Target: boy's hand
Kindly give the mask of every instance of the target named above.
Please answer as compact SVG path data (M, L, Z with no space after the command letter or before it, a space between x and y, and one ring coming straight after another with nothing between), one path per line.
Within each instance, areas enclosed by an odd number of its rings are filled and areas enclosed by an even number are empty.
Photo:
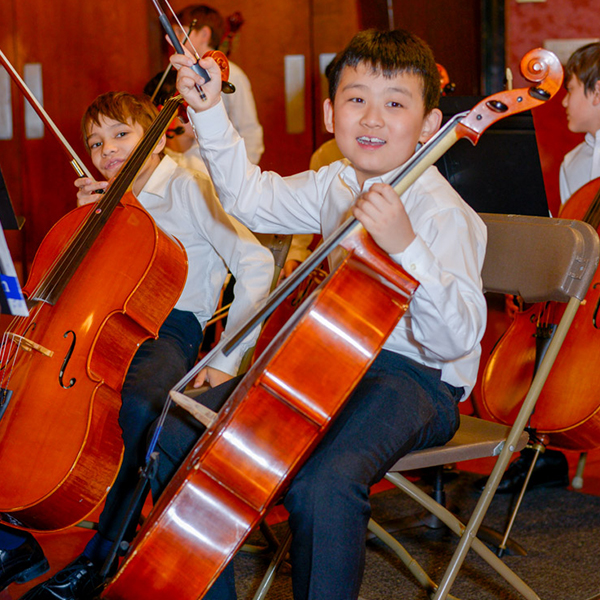
M221 97L221 71L214 59L208 57L199 61L200 66L207 70L212 80L207 82L199 75L194 72L190 67L196 62L191 56L178 54L173 54L170 58L171 64L178 70L177 83L177 89L181 94L186 102L197 112L206 110L217 104ZM200 85L206 97L205 101L202 99L196 85Z
M375 183L369 191L359 196L353 208L353 214L361 223L380 247L389 254L395 254L403 251L416 237L408 216L401 201L396 193L390 185L379 183Z
M205 367L199 372L194 381L193 388L199 388L206 384L207 384L211 387L215 387L233 378L227 373L211 367Z
M101 189L106 189L108 185L107 181L99 182L89 178L86 177L75 180L74 185L78 188L77 197L77 203L79 207L97 201L100 197L97 191Z

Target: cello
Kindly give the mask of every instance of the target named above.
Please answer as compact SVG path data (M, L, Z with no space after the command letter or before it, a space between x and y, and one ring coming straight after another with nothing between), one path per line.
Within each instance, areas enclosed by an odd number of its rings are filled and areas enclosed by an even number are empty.
M287 297L291 281L304 275L340 242L348 253L341 264L301 307L259 358L218 414L208 419L211 423L169 484L131 546L118 571L103 592L102 598L191 599L201 598L262 517L279 498L341 408L406 309L418 285L351 219L317 249L275 293ZM541 86L501 93L480 103L471 112L458 115L407 162L394 186L399 195L460 136L476 141L486 127L506 115L528 109L550 98L560 87L563 72L556 56L540 49L527 55L521 66ZM318 381L312 376L319 371Z
M600 347L600 273L596 272L595 281L590 287L557 357L556 361L537 402L530 424L537 433L549 435L551 446L584 452L600 446L600 399L596 390L595 370L590 367L590 362ZM536 304L517 313L512 323L491 354L483 374L482 385L482 402L494 419L506 424L511 424L523 400L546 340L551 336L564 308L558 301ZM600 227L600 178L588 183L574 193L562 208L558 217L585 221L598 231Z
M159 229L129 190L137 174L160 139L182 101L177 97L160 113L107 190L96 203L77 208L66 215L47 234L37 252L24 290L30 316L14 319L2 338L0 369L0 514L9 523L39 531L64 529L85 518L102 501L117 475L122 455L121 432L117 420L120 407L120 392L127 369L141 342L157 335L159 328L176 303L187 277L187 258L179 242Z

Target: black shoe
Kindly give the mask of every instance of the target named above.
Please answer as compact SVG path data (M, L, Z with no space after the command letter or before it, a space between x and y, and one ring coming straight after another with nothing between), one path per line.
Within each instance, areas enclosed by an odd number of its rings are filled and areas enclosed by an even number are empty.
M84 556L80 556L48 580L36 586L22 596L21 600L91 600L97 597L101 590L103 581L99 574L100 568Z
M16 548L9 550L0 549L0 591L12 583L24 583L41 575L49 570L49 565L39 544L31 534L27 532L19 532L26 537L25 541Z
M562 452L554 450L547 450L539 455L528 483L527 491L538 487L565 487L569 486L568 465L566 457ZM508 467L497 488L497 493L512 493L519 492L522 488L534 455L534 450L524 449L518 459ZM476 488L482 491L487 481L487 476L475 482Z

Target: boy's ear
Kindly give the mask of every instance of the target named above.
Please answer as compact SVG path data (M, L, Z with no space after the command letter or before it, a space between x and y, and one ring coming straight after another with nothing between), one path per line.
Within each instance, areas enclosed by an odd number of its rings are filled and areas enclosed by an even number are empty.
M600 80L597 80L594 88L592 101L594 106L596 106L600 105Z
M422 129L421 134L419 138L419 142L424 143L428 141L439 129L441 125L442 121L442 112L437 108L432 110L425 116Z
M335 133L334 128L334 115L333 104L328 97L324 102L323 106L324 118L324 122L327 132L334 134Z
M166 145L167 138L165 133L161 138L153 151L153 154L158 154L163 151Z

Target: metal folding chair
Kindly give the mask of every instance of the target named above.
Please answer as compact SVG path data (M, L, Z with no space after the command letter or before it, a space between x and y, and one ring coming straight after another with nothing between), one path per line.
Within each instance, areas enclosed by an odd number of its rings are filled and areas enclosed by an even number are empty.
M568 303L548 349L531 383L529 390L513 426L509 427L474 417L461 416L461 424L454 438L444 446L412 452L398 461L386 475L387 479L438 518L461 539L438 586L418 563L393 536L371 519L368 529L395 552L423 587L429 591L434 600L454 598L448 594L471 547L501 576L528 600L540 600L538 595L476 536L504 472L513 454L524 447L528 439L525 428L543 386L577 310L586 293L598 265L600 245L596 231L586 223L570 220L510 215L481 214L488 228L488 243L483 271L484 289L489 292L520 295L526 302L556 301ZM467 525L463 524L446 508L400 473L407 471L479 458L497 455L496 463ZM253 599L264 598L289 545L289 534L283 541Z
M577 310L586 293L598 265L599 245L597 232L588 224L578 221L524 216L483 214L488 230L488 243L483 271L485 291L519 295L527 302L557 301L568 303L545 355L535 375L513 426L508 427L471 417L461 416L461 425L455 437L445 446L414 452L399 460L385 477L436 516L461 538L440 583L436 585L396 540L375 523L370 523L370 529L396 552L422 585L432 593L434 600L446 599L470 548L476 552L520 593L529 600L539 600L539 596L481 542L476 536L504 472L514 452L519 451L527 441L525 428L540 393ZM496 463L467 525L463 525L455 516L402 475L402 471L497 455Z

